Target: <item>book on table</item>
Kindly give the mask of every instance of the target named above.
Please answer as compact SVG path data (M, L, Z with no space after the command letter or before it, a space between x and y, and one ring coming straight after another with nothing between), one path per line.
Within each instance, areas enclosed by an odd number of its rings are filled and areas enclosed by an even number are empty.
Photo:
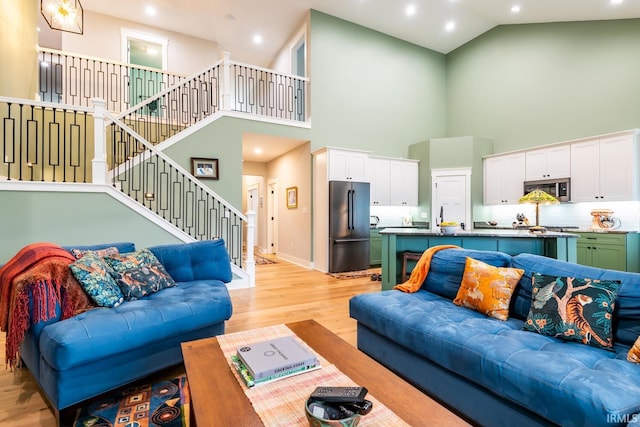
M249 387L309 371L320 367L319 358L295 336L288 336L255 343L238 348L236 354L231 357L233 365L245 382Z

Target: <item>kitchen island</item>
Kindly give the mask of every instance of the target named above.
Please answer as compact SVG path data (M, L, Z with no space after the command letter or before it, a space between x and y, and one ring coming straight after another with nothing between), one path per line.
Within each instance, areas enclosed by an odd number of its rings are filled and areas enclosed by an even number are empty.
M579 235L570 233L558 232L548 232L540 234L531 233L527 230L511 230L485 229L457 232L453 234L444 234L440 232L417 228L385 228L379 232L382 239L382 290L392 289L396 284L401 282L401 276L403 257L404 252L422 253L428 247L446 244L453 245L468 249L500 251L512 255L523 253L537 254L571 262L576 262L577 256L577 240ZM408 270L416 264L414 260Z

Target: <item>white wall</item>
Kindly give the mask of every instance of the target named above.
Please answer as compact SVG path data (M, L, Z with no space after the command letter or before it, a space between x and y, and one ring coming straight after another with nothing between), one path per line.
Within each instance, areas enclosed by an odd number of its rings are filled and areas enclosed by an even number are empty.
M291 51L303 36L305 39L307 54L307 65L308 63L309 48L308 37L308 31L310 16L308 13L302 21L296 28L277 54L273 61L268 67L279 72L284 73L291 74ZM306 65L307 77L309 77L309 67Z
M68 33L63 33L61 50L74 53L119 61L123 61L121 45L121 29L124 28L168 39L168 71L188 75L201 71L212 65L222 57L217 43L170 31L100 14L85 10L83 35Z

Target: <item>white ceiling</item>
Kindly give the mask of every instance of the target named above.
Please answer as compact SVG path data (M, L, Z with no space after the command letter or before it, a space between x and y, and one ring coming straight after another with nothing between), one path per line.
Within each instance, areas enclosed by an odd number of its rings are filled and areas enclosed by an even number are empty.
M314 9L396 37L441 53L447 53L498 25L509 24L611 19L640 18L640 0L627 0L615 5L609 0L267 0L82 0L83 7L87 10L109 15L206 39L217 43L220 51L229 51L233 60L256 65L269 66L274 57L302 21L309 9ZM146 16L144 9L148 4L154 6L157 12L154 17ZM406 16L405 9L410 3L416 7L416 14L410 17ZM266 161L283 152L265 153L261 161ZM253 41L254 34L261 34L263 43L257 46ZM455 29L449 32L445 30L446 22L455 21ZM511 6L518 4L522 9L518 14L511 13ZM254 157L246 160L260 161Z

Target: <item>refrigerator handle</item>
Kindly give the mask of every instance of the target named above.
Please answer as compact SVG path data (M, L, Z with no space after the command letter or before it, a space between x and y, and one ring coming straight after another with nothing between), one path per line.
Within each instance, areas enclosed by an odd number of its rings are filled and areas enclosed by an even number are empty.
M355 194L356 190L352 190L351 203L350 209L351 221L351 229L355 231L356 226L355 225L355 212L354 214L355 206L355 199L356 195Z
M348 190L347 193L347 229L350 230L351 230L351 194L352 190Z

